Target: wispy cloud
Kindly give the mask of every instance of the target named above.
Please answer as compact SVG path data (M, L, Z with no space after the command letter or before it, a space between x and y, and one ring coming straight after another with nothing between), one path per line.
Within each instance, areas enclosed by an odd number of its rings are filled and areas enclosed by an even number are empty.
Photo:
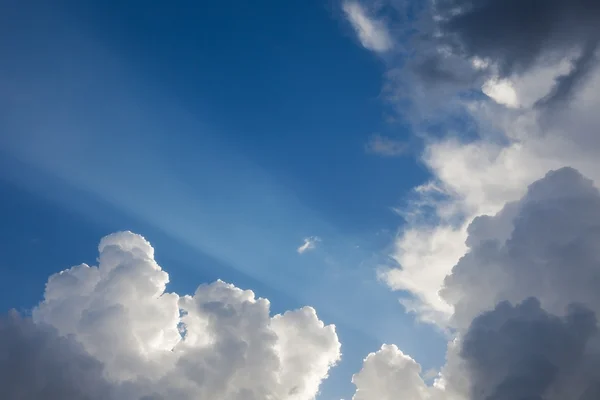
M370 137L368 142L365 146L365 150L367 153L374 154L387 157L393 157L405 154L408 149L408 147L406 143L398 140L383 136L379 134L375 134Z
M307 251L314 249L316 247L317 243L321 242L320 238L316 236L312 236L304 239L304 243L299 247L297 249L298 254L302 254Z
M363 6L354 1L345 1L342 6L347 18L355 30L362 45L367 49L377 52L384 52L390 50L393 46L393 42L386 26L381 22L369 16Z

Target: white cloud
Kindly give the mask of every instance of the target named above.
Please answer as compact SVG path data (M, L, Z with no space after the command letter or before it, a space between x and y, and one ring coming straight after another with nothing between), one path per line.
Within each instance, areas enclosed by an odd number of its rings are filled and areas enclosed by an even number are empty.
M364 7L359 3L355 1L345 1L342 6L346 16L356 32L361 43L365 48L377 52L385 52L389 50L393 47L393 42L389 33L384 23L373 18L368 15Z
M304 252L312 250L316 248L317 243L321 242L320 238L316 236L312 236L304 239L304 243L296 249L299 254L303 254Z
M429 389L421 377L421 367L416 361L402 352L394 345L383 345L378 352L369 354L364 360L362 370L354 375L352 381L356 387L356 392L352 400L391 400L400 399L423 400L429 398Z
M404 142L380 135L381 134L375 134L370 137L365 147L365 150L367 153L374 154L386 157L393 157L405 154L407 152L408 148L407 144Z
M66 398L115 399L195 399L199 398L312 400L317 393L320 383L340 357L340 345L334 327L319 320L314 309L307 307L271 317L269 300L255 297L252 291L241 289L221 281L199 286L194 294L183 296L164 292L169 277L154 260L154 250L144 238L128 231L106 236L100 243L98 266L79 265L51 276L47 283L43 301L33 311L32 322L14 317L0 324L0 346L25 350L2 352L11 356L0 359L0 369L6 382L0 386L0 397L30 400L41 398L56 400Z

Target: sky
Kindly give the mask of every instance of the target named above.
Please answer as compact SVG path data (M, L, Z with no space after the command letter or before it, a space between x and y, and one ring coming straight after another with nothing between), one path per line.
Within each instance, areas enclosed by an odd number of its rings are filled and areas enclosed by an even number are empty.
M25 0L0 3L0 268L2 272L0 334L0 397L18 399L143 399L194 398L294 400L502 400L506 399L593 400L600 394L600 334L597 329L600 221L598 110L600 103L600 6L593 0L421 0L198 2L37 1Z

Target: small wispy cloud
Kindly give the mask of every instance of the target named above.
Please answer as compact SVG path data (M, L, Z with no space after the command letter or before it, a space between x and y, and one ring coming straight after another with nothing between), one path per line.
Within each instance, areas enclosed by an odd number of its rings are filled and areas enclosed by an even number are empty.
M399 156L405 154L408 150L408 145L404 142L377 134L373 134L365 146L365 151L370 154L374 154L386 157L392 157Z
M342 6L347 18L355 30L362 45L367 49L377 52L384 52L390 50L393 46L393 42L389 33L385 25L381 22L369 16L364 8L357 1L345 1Z
M307 251L314 249L316 247L317 243L321 242L320 238L316 236L312 236L304 239L304 243L299 247L297 249L298 254L302 254Z

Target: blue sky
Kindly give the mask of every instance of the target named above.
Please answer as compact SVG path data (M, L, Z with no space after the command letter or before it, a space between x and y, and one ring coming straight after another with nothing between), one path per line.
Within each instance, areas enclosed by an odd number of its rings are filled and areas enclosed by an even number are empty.
M597 321L600 214L598 127L600 123L600 8L588 1L490 0L268 0L252 2L11 0L0 3L0 308L0 398L118 400L146 399L295 400L470 400L479 397L584 399L597 392L599 350L587 344L600 340Z
M227 3L181 2L177 8L162 3L58 1L51 7L35 2L16 2L0 18L0 84L4 94L0 98L0 227L3 280L0 301L1 307L28 310L39 301L48 275L81 262L94 263L99 237L126 228L146 236L156 249L158 262L171 274L170 290L189 294L200 283L221 279L270 299L274 313L307 304L315 307L323 321L337 325L344 358L322 387L321 399L350 398L353 391L350 379L368 352L377 350L383 342L393 342L420 360L425 370L442 365L446 340L434 327L417 323L402 310L395 294L376 279L375 268L382 263L402 221L390 208L400 205L409 190L427 178L426 170L416 161L406 123L389 122L381 96L383 65L373 54L358 46L352 30L337 8L318 0L274 1ZM366 145L375 133L408 143L407 153L393 158L366 151ZM295 250L312 235L321 238L314 249L300 254Z

